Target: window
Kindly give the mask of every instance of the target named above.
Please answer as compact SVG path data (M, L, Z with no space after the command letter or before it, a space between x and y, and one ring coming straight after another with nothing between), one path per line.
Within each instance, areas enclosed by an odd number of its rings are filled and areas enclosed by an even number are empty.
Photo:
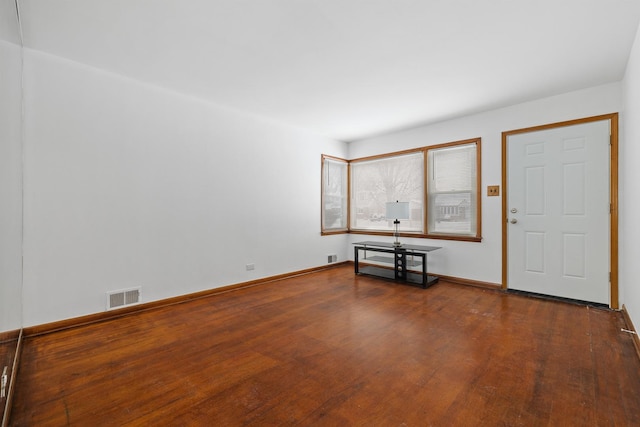
M479 219L478 198L478 179L477 142L463 144L456 144L431 148L427 149L429 177L428 184L428 234L437 234L479 237L478 228Z
M385 218L386 202L409 202L409 219L400 221L399 231L408 236L438 239L450 239L470 241L481 241L480 178L480 138L477 138L349 161L323 156L322 231L326 234L333 232L349 232L367 234L391 235L394 229L393 218Z
M386 156L381 158L351 161L351 217L350 229L357 230L391 231L394 227L394 218L385 218L386 202L402 201L410 203L410 219L401 221L399 230L407 232L423 232L424 178L424 151L419 151L406 154Z
M322 158L322 221L322 232L325 233L346 231L348 227L347 191L348 187L348 161L323 155Z

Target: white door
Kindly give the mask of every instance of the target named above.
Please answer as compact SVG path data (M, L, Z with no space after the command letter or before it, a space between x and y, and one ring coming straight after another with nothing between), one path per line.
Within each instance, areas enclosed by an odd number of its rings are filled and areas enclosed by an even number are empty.
M609 304L610 294L610 121L598 121L507 136L507 181L508 288L592 302Z

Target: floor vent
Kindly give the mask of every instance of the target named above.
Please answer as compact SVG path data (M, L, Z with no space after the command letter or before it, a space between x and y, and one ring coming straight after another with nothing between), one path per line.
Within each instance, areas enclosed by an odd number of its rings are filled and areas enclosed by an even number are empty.
M140 303L141 288L139 286L138 288L134 288L116 291L111 292L107 293L107 310L116 309L122 307L136 304Z

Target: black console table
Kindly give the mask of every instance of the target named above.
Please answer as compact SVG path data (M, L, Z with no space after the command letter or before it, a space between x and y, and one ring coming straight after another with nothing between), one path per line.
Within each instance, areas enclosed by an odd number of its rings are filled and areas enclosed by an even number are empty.
M397 248L393 243L370 241L354 243L355 274L364 274L382 277L412 284L420 285L425 288L437 282L439 278L427 275L427 253L441 248L442 247L403 244ZM374 255L367 254L367 252L374 253ZM360 252L364 254L360 258Z

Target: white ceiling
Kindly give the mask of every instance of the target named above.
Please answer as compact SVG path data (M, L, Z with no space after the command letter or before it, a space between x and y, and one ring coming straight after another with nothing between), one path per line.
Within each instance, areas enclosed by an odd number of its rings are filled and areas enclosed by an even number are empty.
M341 140L353 140L408 127L596 85L622 80L640 17L640 1L636 0L18 0L25 46L201 98L220 105L256 114Z

